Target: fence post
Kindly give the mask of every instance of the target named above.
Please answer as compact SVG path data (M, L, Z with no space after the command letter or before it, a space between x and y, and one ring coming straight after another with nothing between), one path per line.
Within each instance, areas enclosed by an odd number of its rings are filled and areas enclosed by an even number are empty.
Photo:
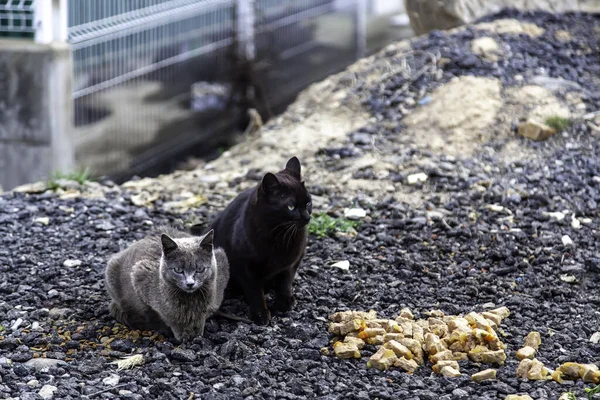
M248 61L254 60L256 55L254 35L255 19L255 13L254 0L236 0L236 25L238 36L238 53L241 59Z
M39 43L46 44L57 42L66 42L68 29L67 10L67 0L39 0L35 2L34 17L35 41Z
M355 0L356 9L355 10L355 29L356 51L356 58L358 59L362 58L366 55L367 49L367 0Z

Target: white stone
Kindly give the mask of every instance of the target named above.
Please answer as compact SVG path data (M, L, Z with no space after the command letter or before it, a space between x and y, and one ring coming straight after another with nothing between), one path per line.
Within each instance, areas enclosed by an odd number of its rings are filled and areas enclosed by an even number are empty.
M45 400L53 399L54 393L58 389L56 386L48 385L44 385L37 394Z
M27 386L31 388L35 388L39 386L39 381L34 379L27 382Z
M23 323L23 319L22 318L18 318L13 324L11 327L11 330L14 331L18 329L21 325Z
M575 276L566 274L562 274L564 275L560 275L560 279L565 282L568 283L575 283L577 280Z
M568 235L563 235L561 239L564 246L568 246L573 245L573 241L571 239Z
M563 220L565 218L565 214L561 212L545 212L544 215L554 218L559 221Z
M428 175L424 173L414 173L416 174L412 174L407 177L407 182L409 185L413 185L427 181L428 177Z
M46 226L49 224L50 220L48 217L38 217L33 221L40 224Z
M364 218L367 214L365 209L360 208L352 208L350 209L345 209L344 214L345 218L356 220Z
M487 208L492 211L496 212L500 212L504 210L504 207L500 205L494 204L490 205L488 205Z
M575 214L573 214L571 220L571 225L573 229L580 229L581 225L581 223L575 216Z
M349 270L350 265L349 261L345 260L334 263L334 264L331 265L331 267L338 268L347 271Z
M109 376L104 378L102 381L105 385L110 386L115 386L119 384L120 379L119 375L115 374L110 374Z
M63 266L68 267L77 267L81 265L82 263L82 261L77 259L68 259L64 261Z
M600 341L600 332L596 332L593 334L592 335L590 339L590 342L594 344L598 344Z
M59 294L58 290L52 289L48 291L48 296L51 298L57 297Z

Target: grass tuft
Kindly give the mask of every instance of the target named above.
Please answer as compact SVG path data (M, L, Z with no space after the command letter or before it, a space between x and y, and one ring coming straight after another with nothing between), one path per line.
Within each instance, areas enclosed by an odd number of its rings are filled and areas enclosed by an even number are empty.
M353 221L342 218L334 218L324 213L315 213L312 217L308 227L309 233L321 238L332 235L337 232L348 232L357 227L360 223L357 221Z
M545 122L545 124L556 130L558 132L564 131L570 127L572 122L570 119L558 116L552 116L548 118L547 118Z
M585 391L587 395L589 400L593 400L594 395L600 393L600 385L599 385L594 388L585 388Z
M89 170L86 168L76 171L67 173L59 172L55 172L48 181L48 188L52 190L56 190L61 187L57 182L62 179L75 181L79 183L79 184L83 184L88 181L92 180Z

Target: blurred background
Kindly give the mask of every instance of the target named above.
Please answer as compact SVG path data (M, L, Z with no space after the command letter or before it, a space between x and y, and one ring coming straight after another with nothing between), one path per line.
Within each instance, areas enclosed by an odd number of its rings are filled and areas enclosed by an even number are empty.
M0 0L0 184L5 191L25 183L46 179L54 173L87 170L95 176L108 176L119 182L136 175L151 176L170 171L190 157L214 157L238 138L250 124L268 120L282 112L302 89L392 42L413 36L403 0Z

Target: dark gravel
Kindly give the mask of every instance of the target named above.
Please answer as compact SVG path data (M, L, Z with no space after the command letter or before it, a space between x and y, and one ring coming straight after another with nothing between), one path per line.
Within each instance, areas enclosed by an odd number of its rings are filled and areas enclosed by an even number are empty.
M523 144L534 147L541 157L510 164L500 163L489 150L464 160L425 154L398 144L402 129L391 130L376 123L362 133L375 134L389 149L408 159L422 157L431 159L434 173L420 190L425 194L425 205L419 209L390 201L372 205L362 199L341 199L341 204L365 207L370 212L355 238L310 238L309 250L294 287L298 303L290 314L276 316L268 328L213 318L207 325L206 336L184 346L152 333L131 332L116 325L107 312L108 300L102 280L107 258L156 226L168 222L179 226L193 214L174 217L160 210L138 209L125 199L94 200L84 199L63 200L51 195L6 194L0 198L0 391L0 398L35 399L44 385L55 386L55 399L95 398L174 399L200 398L205 399L444 399L503 399L508 393L528 393L535 399L555 399L568 388L583 397L583 382L561 386L554 382L529 382L515 379L516 353L528 331L537 330L543 334L538 358L552 368L565 361L599 363L600 345L589 343L590 336L600 328L600 294L596 288L600 279L600 141L581 120L565 134L540 144ZM382 316L393 317L405 306L420 314L436 307L453 314L482 309L486 303L508 306L513 313L502 325L508 347L508 361L498 372L499 381L471 384L468 375L484 368L471 363L460 366L464 376L450 380L433 374L429 367L410 375L394 369L384 372L366 369L366 360L341 360L320 354L319 349L329 344L326 317L336 310L377 310ZM470 52L464 41L477 34L469 29L452 37L436 32L414 43L424 49L437 49L453 61L440 80L415 81L414 88L424 94L454 74L499 75L508 84L515 73L526 75L533 68L546 68L550 75L568 78L587 88L590 94L584 99L589 110L600 110L597 75L600 58L591 32L600 25L598 17L574 16L560 19L544 14L522 15L510 12L503 14L533 21L551 31L562 27L578 33L570 45L557 45L549 32L537 41L524 37L503 37L518 54L527 54L525 65L516 57L499 66L459 62ZM357 134L349 135L348 148L322 150L330 168L339 160L367 150L374 144ZM386 94L370 89L374 115L401 121L386 101ZM144 354L145 364L119 373L112 361L133 353ZM569 47L586 45L597 51L586 59L558 56ZM41 368L34 367L29 360L40 356L65 361ZM571 227L571 213L592 220L578 229ZM350 272L328 267L336 260L350 260ZM227 304L229 311L242 313L245 307L235 299ZM561 222L544 213L570 210ZM118 385L110 387L103 380L113 374L119 374ZM563 282L560 275L575 275L576 283ZM496 203L506 208L498 213L487 207ZM563 234L571 237L573 245L562 245ZM362 357L367 358L376 348L368 346ZM35 221L40 217L49 217L48 226ZM318 187L318 193L327 198L327 188Z

